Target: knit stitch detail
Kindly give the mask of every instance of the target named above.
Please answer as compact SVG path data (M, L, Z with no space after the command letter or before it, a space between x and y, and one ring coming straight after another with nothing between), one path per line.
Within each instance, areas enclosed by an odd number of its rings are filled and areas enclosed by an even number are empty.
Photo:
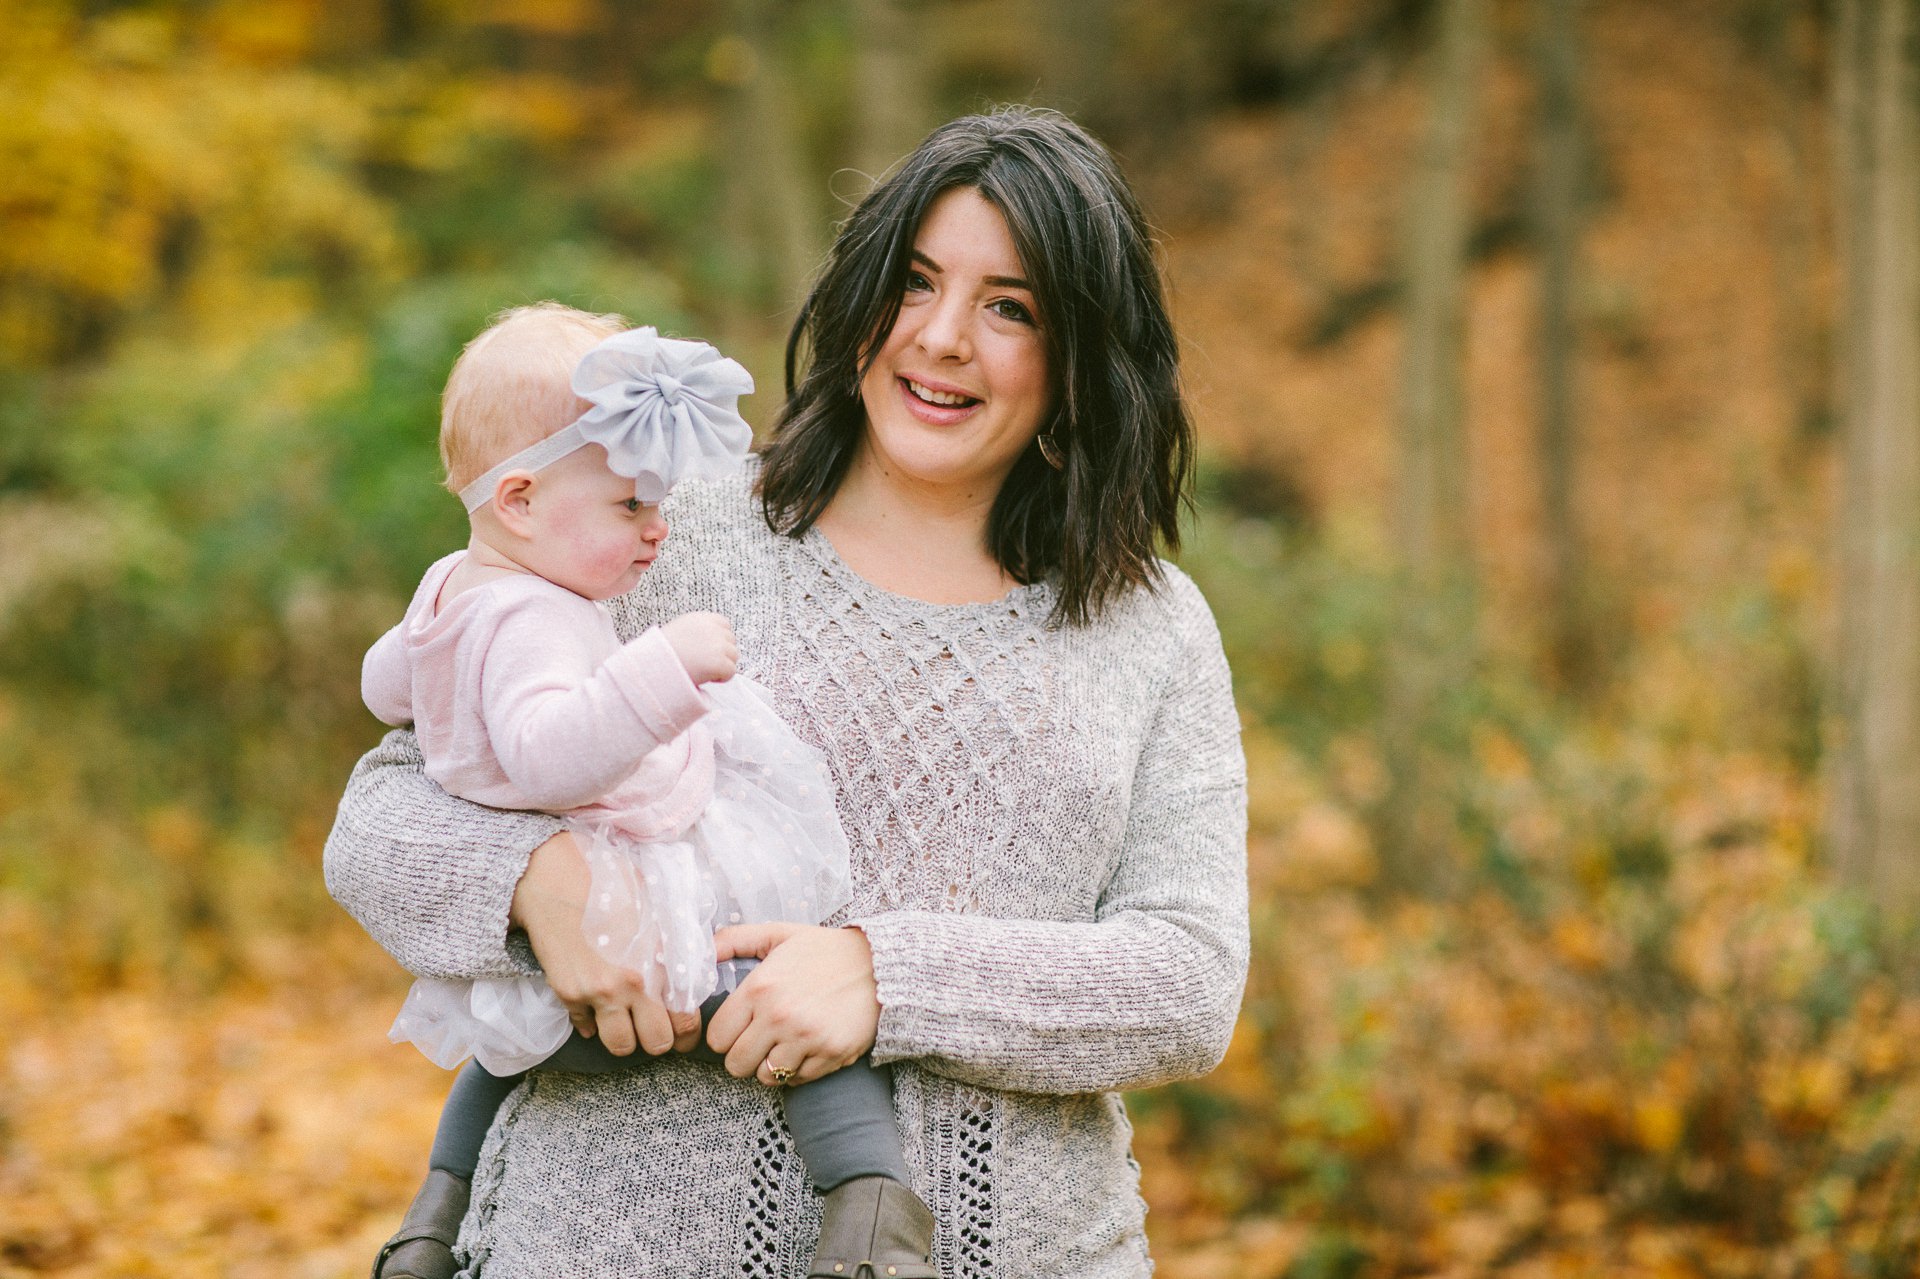
M749 1174L745 1211L741 1221L739 1271L740 1279L786 1279L800 1272L803 1256L792 1231L783 1227L782 1199L784 1185L793 1181L792 1171L800 1164L787 1129L777 1118L767 1117L755 1142Z
M959 1279L986 1279L1009 1270L995 1265L994 1192L997 1130L993 1100L975 1092L954 1109L930 1114L934 1148L941 1154L935 1175L936 1255L941 1273Z

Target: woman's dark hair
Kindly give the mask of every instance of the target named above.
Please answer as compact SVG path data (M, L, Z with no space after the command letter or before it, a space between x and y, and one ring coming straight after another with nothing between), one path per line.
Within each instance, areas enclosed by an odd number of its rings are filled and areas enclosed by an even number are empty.
M971 186L1002 213L1033 291L1053 382L1054 411L1041 434L1051 433L1065 465L1056 471L1034 446L1024 451L1007 477L989 517L988 548L1006 572L1022 584L1053 577L1058 593L1055 621L1083 624L1129 587L1159 582L1156 538L1177 549L1179 513L1192 479L1193 432L1179 389L1177 349L1148 229L1134 196L1105 147L1061 114L1012 106L939 127L861 201L841 229L789 335L786 353L786 401L763 453L759 489L767 522L775 532L798 537L818 519L843 480L865 427L858 386L898 318L916 233L930 205L947 190Z

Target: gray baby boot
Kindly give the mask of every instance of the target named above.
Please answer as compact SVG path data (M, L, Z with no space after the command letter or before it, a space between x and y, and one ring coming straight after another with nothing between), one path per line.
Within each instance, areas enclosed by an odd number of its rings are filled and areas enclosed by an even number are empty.
M869 1176L846 1181L825 1195L820 1239L807 1279L939 1279L930 1261L934 1221L931 1212L909 1188L887 1177Z
M372 1268L372 1279L452 1279L458 1268L452 1250L469 1203L470 1182L438 1168L432 1170L407 1210L400 1227L381 1249Z

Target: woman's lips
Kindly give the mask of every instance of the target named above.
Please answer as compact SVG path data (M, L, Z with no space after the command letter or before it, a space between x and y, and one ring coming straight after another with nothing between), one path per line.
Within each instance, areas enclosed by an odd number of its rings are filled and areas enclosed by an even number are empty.
M909 412L918 419L933 425L953 425L963 420L980 407L982 400L968 395L963 403L949 405L932 403L916 394L914 384L939 394L966 396L964 392L935 383L929 383L903 377L895 377L898 391Z

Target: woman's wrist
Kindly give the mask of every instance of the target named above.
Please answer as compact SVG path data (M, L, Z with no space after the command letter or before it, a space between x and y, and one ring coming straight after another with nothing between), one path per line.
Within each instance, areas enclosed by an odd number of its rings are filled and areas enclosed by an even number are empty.
M872 973L872 948L870 939L862 926L856 923L849 923L841 926L840 931L853 935L860 942L860 952L865 958L869 973Z
M556 911L569 912L575 927L582 914L587 892L588 870L571 835L561 830L532 851L509 905L508 920L510 927L532 934Z
M877 1035L878 1022L883 1010L878 998L878 985L871 941L864 929L855 923L841 926L840 932L857 941L856 953L857 961L852 965L858 972L860 1023L866 1050L870 1050Z

